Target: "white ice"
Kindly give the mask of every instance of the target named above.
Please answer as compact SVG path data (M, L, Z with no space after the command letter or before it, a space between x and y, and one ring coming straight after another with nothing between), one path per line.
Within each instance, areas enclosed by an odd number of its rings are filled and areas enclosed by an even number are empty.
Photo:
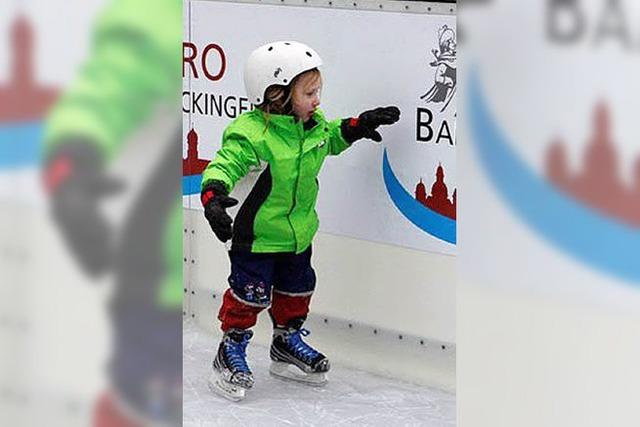
M329 384L324 387L314 387L278 379L268 374L269 363L268 348L251 343L248 349L248 359L256 381L254 388L249 391L244 401L235 403L218 396L209 391L207 384L211 363L220 337L211 335L198 328L192 321L184 323L183 335L184 351L183 355L184 371L183 393L184 427L197 426L417 426L441 427L455 425L455 396L449 393L378 376L340 366L333 366L329 374Z

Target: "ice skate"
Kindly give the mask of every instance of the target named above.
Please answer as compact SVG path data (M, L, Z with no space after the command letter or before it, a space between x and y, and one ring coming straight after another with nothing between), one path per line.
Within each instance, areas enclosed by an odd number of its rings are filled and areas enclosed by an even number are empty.
M246 361L246 347L253 334L250 330L231 329L225 333L218 349L218 352L213 362L213 372L209 380L209 386L212 391L232 401L241 401L245 396L245 391L253 387L254 381L252 373L249 368Z
M301 320L295 320L290 322L290 326L285 328L275 327L270 351L270 355L272 362L270 368L270 373L278 377L288 379L313 385L321 386L327 384L327 373L330 368L329 360L321 353L317 351L303 341L301 337L309 335L309 331L301 327Z

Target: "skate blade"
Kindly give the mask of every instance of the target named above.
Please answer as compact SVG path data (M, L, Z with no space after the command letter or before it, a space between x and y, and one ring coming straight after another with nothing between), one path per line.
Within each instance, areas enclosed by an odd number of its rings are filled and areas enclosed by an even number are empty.
M292 364L281 362L272 361L270 367L270 373L275 376L282 379L290 380L314 386L324 386L328 383L327 373L306 373L296 366Z
M208 381L208 385L210 390L215 393L229 400L236 402L243 400L245 397L246 389L242 387L232 384L222 378L215 372L211 374L211 375Z

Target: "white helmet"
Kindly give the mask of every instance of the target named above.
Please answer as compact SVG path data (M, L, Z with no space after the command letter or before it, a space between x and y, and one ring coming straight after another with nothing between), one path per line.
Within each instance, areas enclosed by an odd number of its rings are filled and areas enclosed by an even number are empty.
M251 53L245 65L244 74L244 81L248 97L251 103L258 105L264 102L264 92L270 86L276 84L286 86L299 74L322 65L322 61L319 55L311 48L305 44L293 41L279 41L267 44L256 49Z

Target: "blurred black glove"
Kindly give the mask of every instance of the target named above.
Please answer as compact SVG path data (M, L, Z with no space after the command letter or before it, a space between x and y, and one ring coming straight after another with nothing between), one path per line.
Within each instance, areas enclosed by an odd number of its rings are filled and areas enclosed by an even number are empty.
M238 200L228 196L228 193L224 184L219 181L213 181L202 190L201 199L204 209L205 216L217 238L222 242L228 241L232 236L232 218L226 213L226 209L234 206L238 204Z
M85 272L95 278L106 271L110 265L113 256L111 230L104 216L99 209L99 202L105 197L119 192L122 188L121 183L113 178L106 175L102 156L94 142L76 138L62 143L51 154L45 163L44 174L44 184L51 200L53 218L76 261Z
M380 107L373 110L365 111L356 118L344 119L341 124L341 129L344 139L350 144L362 138L367 138L377 142L382 142L382 137L376 129L381 125L388 125L396 123L400 117L400 110L393 105L388 107Z

